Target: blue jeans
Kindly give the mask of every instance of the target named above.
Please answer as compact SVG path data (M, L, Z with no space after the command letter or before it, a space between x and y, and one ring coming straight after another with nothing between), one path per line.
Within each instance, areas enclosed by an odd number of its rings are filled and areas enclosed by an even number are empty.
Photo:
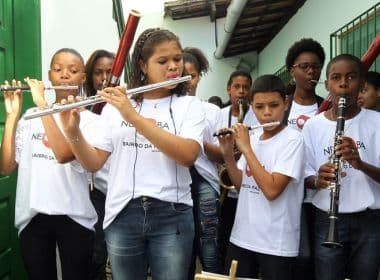
M350 279L355 280L359 279L376 280L380 263L380 210L366 210L361 212L348 214L340 214L338 220L338 228L339 240L342 244L344 248L326 248L320 244L325 241L327 234L329 225L328 214L316 208L315 215L315 275L317 280L321 279L326 280L336 280L345 279L347 272L350 276Z
M219 201L219 195L207 181L192 167L190 170L192 179L192 196L194 204L193 208L195 228L195 234L192 260L188 279L194 279L195 263L196 256L199 256L204 271L218 273L220 269L218 251L218 233L220 208Z
M146 280L147 276L147 270L149 265L154 280L181 280L186 279L188 273L192 249L192 245L194 236L194 225L192 207L184 204L166 202L145 196L131 200L123 210L119 213L115 219L105 230L108 253L110 259L113 277L114 280Z

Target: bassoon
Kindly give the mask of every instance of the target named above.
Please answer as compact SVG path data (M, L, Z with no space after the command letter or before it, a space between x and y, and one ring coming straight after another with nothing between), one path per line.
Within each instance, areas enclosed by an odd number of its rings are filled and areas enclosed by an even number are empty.
M122 35L120 40L118 49L112 66L110 75L105 86L108 87L114 87L119 85L122 72L130 49L132 45L135 34L140 17L141 16L139 12L134 10L131 10L126 24ZM100 114L102 110L105 105L105 101L101 103L94 104L92 111L95 113Z

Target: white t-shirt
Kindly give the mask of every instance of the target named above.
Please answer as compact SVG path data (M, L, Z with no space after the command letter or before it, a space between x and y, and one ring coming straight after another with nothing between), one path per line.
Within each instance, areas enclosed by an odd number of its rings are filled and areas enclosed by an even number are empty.
M307 120L312 117L316 115L318 110L318 105L317 103L310 105L301 105L297 103L293 100L291 108L288 119L288 126L293 128L299 131L302 131L302 129Z
M293 100L291 108L288 119L288 126L295 129L299 131L302 131L303 127L307 120L316 115L318 111L318 105L317 103L310 105L301 105L297 103ZM306 189L306 193L304 198L304 202L307 203L311 203L313 195L315 194L315 190L310 189Z
M112 153L109 172L109 179L107 189L105 217L103 227L106 228L131 199L143 196L147 196L170 202L177 202L192 205L190 189L191 178L188 168L178 164L164 154L154 146L143 136L137 133L133 125L125 121L117 109L107 104L103 110L101 117L104 129L99 129L99 135L96 140L95 147ZM202 104L198 98L190 96L179 97L173 95L159 99L144 99L141 105L137 105L132 101L133 105L140 114L149 119L161 128L171 133L198 142L203 148L203 131L205 124L205 119Z
M87 176L87 172L76 160L63 164L58 163L55 158L54 154L49 145L42 122L40 118L29 120L20 119L17 127L16 138L16 161L18 164L18 173L16 197L15 218L15 225L20 233L34 216L40 213L51 215L67 215L76 222L85 227L93 230L93 226L97 220L97 216L89 197L89 192ZM98 116L88 111L83 111L81 114L81 121L80 126L85 136L98 120ZM59 127L61 128L59 117L58 115L53 115Z
M221 127L219 128L224 128L231 127L238 122L238 118L234 116L230 117L231 105L229 106L221 109ZM249 106L248 110L244 118L243 123L248 126L253 126L258 124L258 122L254 113L251 106ZM236 198L237 199L239 195L236 189L231 189L230 191L229 189L227 196L232 198ZM250 131L251 135L255 133L259 133L263 130L258 129L260 130L252 131L254 130Z
M217 138L212 135L220 128L220 108L213 104L206 102L202 102L203 107L205 114L206 120L206 124L205 129L203 133L204 142L206 142L215 145L219 145ZM194 165L199 174L219 193L220 192L218 172L215 162L209 160L203 149L202 149L199 154L197 159Z
M367 208L376 209L380 209L380 184L376 182L362 172L353 168L350 164L344 162L342 171L346 172L346 176L342 178L340 191L339 208L339 213L349 213L362 211ZM303 130L303 134L306 150L306 168L305 172L306 176L316 175L317 171L321 165L329 161L329 157L333 154L334 138L336 127L336 122L328 120L324 114L320 114L307 122ZM380 113L370 110L362 109L358 115L351 119L345 121L345 128L344 135L350 137L356 141L360 157L365 162L378 167L380 166ZM322 189L317 191L313 198L312 203L318 208L324 211L328 211L330 207L330 189Z
M272 255L288 257L294 257L298 255L300 230L300 219L301 207L303 196L303 166L304 152L303 141L300 133L288 127L286 127L276 135L269 139L263 140L259 139L260 135L257 133L251 136L251 144L257 158L267 171L271 173L279 173L292 178L287 186L281 194L274 201L269 201L264 195L254 179L250 174L248 165L243 155L238 164L239 169L243 170L242 186L240 190L236 215L230 239L231 243L251 251Z

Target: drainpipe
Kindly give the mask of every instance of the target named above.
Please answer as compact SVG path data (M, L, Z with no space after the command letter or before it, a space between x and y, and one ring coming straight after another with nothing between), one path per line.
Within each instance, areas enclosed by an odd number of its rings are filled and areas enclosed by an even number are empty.
M226 20L224 26L224 30L221 41L221 44L219 44L214 53L215 58L220 59L223 57L223 54L227 46L233 31L234 31L236 24L239 19L248 0L232 0L228 8L227 9L227 13Z

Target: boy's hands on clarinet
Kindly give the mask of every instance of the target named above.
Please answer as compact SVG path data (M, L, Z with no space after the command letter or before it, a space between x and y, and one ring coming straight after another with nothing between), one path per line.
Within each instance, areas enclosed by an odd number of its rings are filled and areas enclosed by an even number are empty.
M7 116L8 117L13 117L17 119L19 118L21 112L22 104L23 99L21 90L17 90L13 92L8 91L4 91L3 93L5 108ZM21 82L13 79L12 81L12 85L13 87L20 86L21 88ZM8 81L5 81L4 84L5 86L9 86L9 85Z
M347 161L350 165L356 169L360 169L362 162L360 155L357 148L356 142L351 138L346 136L342 136L342 144L336 146L336 153L337 155L341 155L343 160Z
M341 136L342 143L336 146L336 150L335 152L337 156L341 156L341 159L347 161L352 167L356 169L361 169L362 161L359 154L356 143L352 138L345 136ZM325 188L329 187L331 183L335 178L335 171L337 167L331 162L326 162L325 164L321 165L318 171L317 175L315 179L315 186L318 190L318 188ZM342 172L342 177L346 176L346 172Z

